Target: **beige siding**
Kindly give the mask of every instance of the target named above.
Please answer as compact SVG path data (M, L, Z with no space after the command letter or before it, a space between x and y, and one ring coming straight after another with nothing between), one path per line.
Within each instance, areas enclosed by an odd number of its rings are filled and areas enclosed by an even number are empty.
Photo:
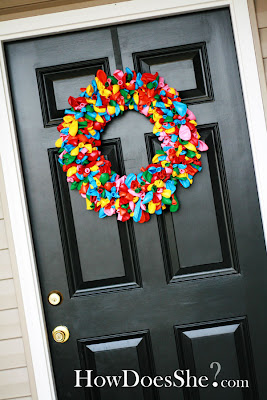
M258 24L260 40L261 43L262 55L264 62L264 63L266 78L267 80L267 0L255 0L255 4L256 14Z
M8 231L9 227L8 222L8 215L4 216L5 212L2 205L5 203L4 191L1 168L0 171L0 187L1 191L0 204L0 400L34 400L34 397L29 397L36 392L31 388L27 363L27 359L24 344L28 337L23 334L21 323L23 317L22 310L18 308L18 302L19 295L14 277L16 273L11 261L10 248L12 252L12 247L9 243L8 238L9 238Z
M29 383L29 379L28 375L27 368L23 367L24 368L19 368L0 371L0 400L4 400L17 398L21 400L27 396L30 396L31 394Z
M0 310L5 310L15 308L17 307L17 303L15 289L14 283L13 279L7 279L5 280L1 280L0 283ZM0 261L1 259L1 252L0 254Z
M17 308L12 308L14 309L9 309L0 311L0 340L10 339L22 337L22 333L20 325L20 320L19 313Z
M130 1L128 0L65 0L0 0L0 21L17 18L50 13L55 12L65 11L73 9L79 9L92 6L114 3L114 2L118 3L124 1Z
M267 26L267 1L265 0L255 0L255 4L257 16L258 24L258 28L263 28Z

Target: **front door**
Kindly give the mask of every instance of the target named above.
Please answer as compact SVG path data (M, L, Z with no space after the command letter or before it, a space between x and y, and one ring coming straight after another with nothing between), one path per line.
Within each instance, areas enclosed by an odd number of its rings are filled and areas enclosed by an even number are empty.
M210 11L6 43L5 48L29 212L58 399L87 400L167 400L190 399L217 400L266 399L265 380L267 325L265 321L267 261L245 112L229 9ZM210 150L202 156L204 170L196 175L194 184L188 189L178 188L177 193L181 206L179 212L172 214L167 211L144 224L118 222L115 217L99 219L98 214L85 209L85 202L77 191L71 191L57 160L57 151L54 144L58 136L56 126L61 120L69 96L78 97L79 88L88 86L99 67L108 73L127 67L142 72L159 72L168 84L180 91L181 98L196 115L200 133ZM159 144L147 119L133 111L113 121L102 135L102 150L118 173L138 173L141 166L147 165ZM82 388L75 387L76 377L74 370L82 370L80 377L86 377L86 370L92 370L92 380L97 376L122 375L122 370L133 370L142 377L172 376L176 369L190 370L190 375L209 377L209 387L202 388L191 380L187 387L179 388L160 380L151 386L149 378L131 388L102 386L103 378L98 378L94 387L84 388L87 380L80 380ZM67 326L70 334L69 340L62 344L53 340L52 331L59 325ZM56 290L61 294L61 303L55 306L48 301L49 293ZM211 362L217 362L222 366L215 379L219 385L212 386L218 365ZM128 372L128 384L134 384L135 374ZM173 379L178 387L182 380Z

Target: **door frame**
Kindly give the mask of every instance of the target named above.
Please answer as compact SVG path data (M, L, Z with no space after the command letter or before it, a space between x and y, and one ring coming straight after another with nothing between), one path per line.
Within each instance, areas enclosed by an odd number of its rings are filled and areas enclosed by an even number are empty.
M265 148L263 144L267 137L266 124L257 67L247 0L164 0L133 0L123 2L31 17L8 21L0 22L0 117L1 125L0 136L1 140L0 153L6 192L18 272L24 309L37 392L39 400L56 400L56 393L40 290L24 185L10 92L3 48L3 43L7 41L50 34L66 32L121 23L130 22L158 17L218 8L228 6L230 9L245 105L250 137L263 225L266 242L267 236L267 171L265 160Z

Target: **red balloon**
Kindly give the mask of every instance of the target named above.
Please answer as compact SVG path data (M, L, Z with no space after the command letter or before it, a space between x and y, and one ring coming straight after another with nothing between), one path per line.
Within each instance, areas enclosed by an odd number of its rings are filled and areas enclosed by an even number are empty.
M104 84L105 84L107 80L107 76L105 72L102 70L98 70L96 75L99 80Z
M95 130L101 130L102 126L101 127L101 123L100 123L96 121L97 122L94 122L93 126Z

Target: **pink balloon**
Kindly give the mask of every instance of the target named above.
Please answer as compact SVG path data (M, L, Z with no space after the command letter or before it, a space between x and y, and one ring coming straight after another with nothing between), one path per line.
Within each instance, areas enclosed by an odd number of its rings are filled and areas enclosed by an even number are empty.
M206 151L208 150L208 146L203 141L199 140L199 144L198 149L200 151Z
M116 70L113 75L115 76L115 78L119 80L122 79L123 75L124 75L123 71L119 70Z
M164 88L164 78L163 77L159 77L159 80L158 87L162 88L163 86Z
M148 116L149 106L147 106L144 108L142 108L144 109L140 112L146 116Z
M186 125L181 125L179 132L179 137L183 140L187 141L191 139L191 132L188 126Z
M196 118L194 114L191 110L187 109L188 118L191 120L196 120Z
M111 207L112 208L106 209L104 209L105 214L108 216L113 216L111 215L115 214L116 209L115 211L115 209Z

